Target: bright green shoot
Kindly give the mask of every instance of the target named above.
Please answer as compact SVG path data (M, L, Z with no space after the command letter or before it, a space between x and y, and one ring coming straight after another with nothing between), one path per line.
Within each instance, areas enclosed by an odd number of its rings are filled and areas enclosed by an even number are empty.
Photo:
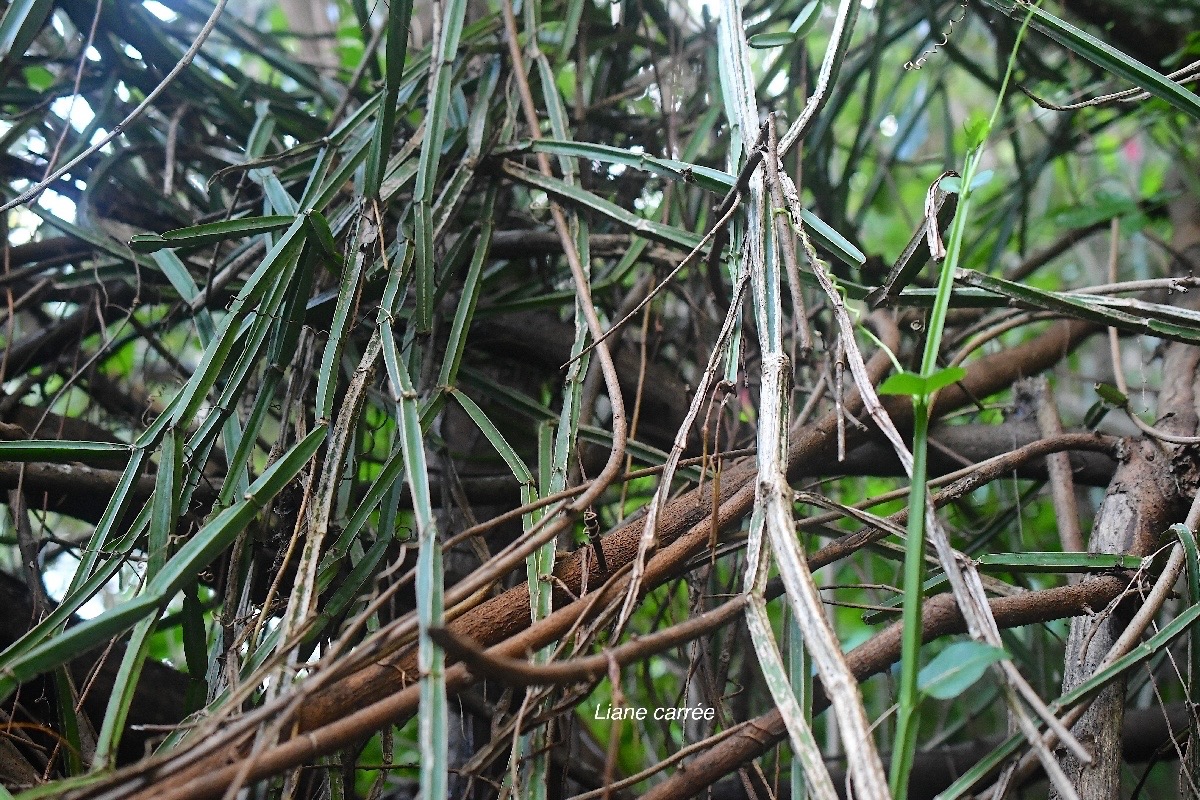
M932 401L938 389L962 377L958 372L938 370L938 356L949 307L955 272L960 262L965 229L969 216L974 180L978 174L986 142L999 116L1002 101L1014 69L1016 56L1032 14L1023 21L1007 64L1006 72L990 117L972 117L967 124L968 148L959 185L960 196L939 278L919 375L895 375L892 386L880 387L885 392L912 394L914 406L912 480L909 498L905 561L903 580L904 601L901 667L896 730L889 780L891 793L898 800L906 798L920 720L919 707L921 696L918 679L920 669L921 615L927 504L927 467L928 431Z

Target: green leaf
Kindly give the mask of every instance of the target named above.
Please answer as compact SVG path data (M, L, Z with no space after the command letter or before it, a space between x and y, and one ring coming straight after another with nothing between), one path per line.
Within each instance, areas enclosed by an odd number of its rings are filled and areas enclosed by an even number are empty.
M76 705L79 701L78 694L73 685L67 668L58 668L54 673L56 696L56 714L65 740L68 745L64 754L66 759L68 773L77 776L86 773L86 768L81 759L81 754L84 750L81 734L80 720L83 713L76 710ZM10 800L13 795L0 792L0 800Z
M1183 549L1187 568L1187 584L1188 588L1187 601L1190 605L1194 606L1200 603L1200 553L1197 548L1197 542L1194 532L1183 523L1177 523L1172 525L1168 532L1176 537ZM1189 629L1189 649L1188 658L1192 676L1200 673L1200 630L1194 626ZM1193 683L1189 682L1187 692L1189 701L1194 704L1200 696L1200 691Z
M396 358L391 361L397 372L395 376L401 447L409 483L417 532L418 552L416 571L416 587L419 633L418 666L421 671L422 711L424 716L420 738L423 794L442 798L447 793L444 784L446 749L445 729L447 716L444 671L445 656L441 648L429 638L428 629L443 625L444 603L444 578L441 547L437 534L437 523L430 496L430 486L416 391L402 359Z
M313 239L317 244L324 255L336 261L341 259L341 254L337 249L335 239L329 224L324 215L314 210L309 212L304 216L309 229L314 235Z
M114 463L123 463L127 461L133 448L129 445L124 444L101 442L54 440L19 440L17 441L0 441L0 460L15 462L81 463L96 465L110 465Z
M1102 400L1099 400L1090 407L1085 414L1084 421L1085 428L1089 430L1094 430L1113 407Z
M1129 398L1116 387L1110 384L1099 382L1094 385L1095 390L1103 401L1117 408L1123 408L1127 406L1129 402Z
M352 318L352 311L358 301L361 279L367 259L368 248L364 241L355 248L354 262L341 270L341 281L333 318L317 375L317 389L314 404L314 414L316 419L328 419L333 413L334 396L341 367L341 355ZM359 220L361 234L372 237L377 233L374 224L365 220Z
M488 255L493 233L493 215L496 193L493 188L485 195L482 207L482 223L478 238L474 244L474 251L463 284L448 338L443 361L438 378L438 385L452 387L457 380L469 328L475 313L481 283L480 277Z
M182 260L172 250L164 249L153 254L152 258L170 282L172 286L184 301L191 303L200 295L200 290ZM216 327L209 309L201 307L194 315L201 345L207 348L216 334Z
M180 509L179 499L182 493L182 440L175 429L168 429L163 441L155 481L155 489L151 499L151 515L146 572L147 580L159 572L171 552L171 537L175 530Z
M1082 228L1139 212L1140 208L1137 200L1128 196L1098 190L1091 197L1091 202L1069 205L1050 215L1050 219L1056 227Z
M150 650L150 642L158 620L153 616L148 616L139 621L129 638L114 680L92 762L93 769L104 770L112 767L122 735L126 729L126 723L136 690Z
M250 487L246 495L233 506L225 510L194 534L171 558L160 573L149 581L146 591L148 595L169 599L186 586L221 552L232 543L237 534L243 530L268 501L284 487L309 461L323 442L328 432L328 425L322 425L315 428L282 458L270 466Z
M879 394L893 395L926 396L962 379L966 374L966 370L961 367L951 367L941 370L925 378L915 373L905 371L890 376L878 389Z
M181 589L195 581L196 576L219 554L226 549L269 499L279 492L309 461L323 442L328 431L328 426L319 426L298 443L282 458L266 470L238 503L224 511L194 534L166 563L160 572L148 581L142 594L24 652L16 652L0 662L0 699L5 698L21 683L63 664L132 627L155 613Z
M412 0L403 0L388 7L387 34L385 46L385 68L383 96L380 115L374 126L367 162L364 191L368 197L378 197L390 151L395 128L397 99L403 79L404 65L407 52L408 31L412 14Z
M193 680L204 680L207 672L207 639L203 605L199 598L197 585L185 586L181 619L182 637L188 673Z
M30 88L37 91L32 95L36 97L36 92L42 92L54 85L54 74L43 67L37 66L35 67L28 67L23 70L24 77Z
M295 217L283 215L269 215L269 216L245 218L210 223L169 231L162 234L140 234L132 237L128 245L137 253L151 253L164 248L197 248L211 245L222 241L286 229L295 221Z
M822 4L821 0L813 0L804 6L789 27L789 32L793 33L798 39L806 35L812 30L820 16L822 8Z
M956 366L946 368L938 371L929 376L926 380L926 392L931 393L963 379L966 375L966 368Z
M760 33L749 37L747 41L750 47L757 49L765 49L783 46L790 44L795 41L797 37L790 32L774 32L770 33Z
M814 239L823 247L844 263L854 267L861 267L865 262L865 257L861 250L854 245L834 229L807 209L801 209L801 218Z
M979 680L990 665L1006 658L1008 654L1004 649L973 641L960 641L951 644L920 671L918 678L918 688L924 695L943 700L957 697Z
M505 159L502 163L503 172L517 181L539 188L564 200L590 209L605 216L645 237L667 244L690 250L698 246L703 238L694 233L672 226L652 221L632 212L581 188L566 183L556 178L544 176L517 163Z
M762 33L750 36L747 41L750 47L761 49L783 46L797 41L810 33L820 16L821 4L820 0L813 0L803 7L786 32Z
M541 152L622 165L651 172L698 186L709 191L720 193L727 192L735 186L735 177L721 170L682 161L660 158L612 146L580 142L543 139L534 142L525 141L501 153ZM537 173L507 161L503 165L511 176L597 211L640 231L654 230L662 235L646 234L656 240L691 248L698 240L693 234L654 223L648 229L646 220L588 192L572 187L573 191L563 188L568 185L555 179L545 179ZM857 267L865 263L865 255L846 238L806 208L801 210L802 219L817 243L844 263Z
M425 135L421 145L414 198L415 210L414 226L416 289L416 306L415 321L418 331L428 332L433 322L435 287L435 261L432 205L437 187L445 137L452 124L450 117L450 102L454 63L456 59L466 10L466 0L449 0L439 8L443 34L435 40L439 46L435 67L431 71L426 103Z
M703 239L692 232L646 219L592 193L554 178L543 175L506 159L502 164L503 171L516 180L540 188L565 200L593 210L649 239L691 250ZM804 208L800 214L816 242L846 264L857 267L865 263L865 257L861 251L826 223ZM719 171L710 170L704 174L711 177ZM655 160L661 165L666 160Z
M538 152L624 166L645 171L650 171L671 179L694 183L707 191L725 193L735 186L735 177L721 170L682 161L656 157L642 152L601 144L545 138L534 142L524 141L503 152L513 153Z
M925 393L927 382L923 377L915 373L905 371L892 375L879 386L878 393L885 395L900 395L917 396Z
M278 301L270 305L260 302L268 291L290 281L296 267L305 239L305 234L311 229L302 215L292 219L290 227L268 252L261 263L246 281L234 302L216 338L205 350L204 355L189 381L177 396L177 405L172 420L177 423L189 424L205 400L208 392L214 385L239 337L242 319L252 311L270 314L278 307ZM273 292L270 296L275 297L279 292Z
M1050 551L1046 552L999 553L982 554L977 560L980 570L986 572L1008 571L1021 572L1054 573L1098 572L1122 569L1137 569L1144 565L1142 557L1112 554L1098 554Z
M517 481L530 486L534 484L533 475L525 463L479 406L468 396L457 390L451 389L452 396L476 424L492 446L503 459Z
M1077 703L1109 683L1118 675L1152 656L1194 625L1200 617L1200 605L1190 605L1152 636L1104 669L1098 671L1085 681L1049 704L1050 711L1056 713ZM1018 732L1011 736L989 754L978 761L953 784L938 795L941 800L957 800L965 795L969 789L993 771L1001 762L1012 754L1027 740Z
M159 607L160 597L146 594L120 604L99 615L76 626L64 633L47 639L44 643L9 660L0 676L0 698L6 698L22 683L72 660L81 653L86 652L122 633Z
M1200 316L1186 308L1138 302L1099 296L1046 291L972 270L959 269L955 277L957 281L994 292L1023 307L1057 312L1133 333L1155 335L1171 340L1191 344L1200 344Z
M990 132L990 125L989 116L979 111L973 111L964 125L968 149L974 150L983 144Z

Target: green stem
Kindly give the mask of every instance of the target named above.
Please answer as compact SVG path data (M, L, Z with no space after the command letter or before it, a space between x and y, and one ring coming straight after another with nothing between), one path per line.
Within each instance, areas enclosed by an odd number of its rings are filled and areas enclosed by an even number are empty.
M927 444L932 398L928 393L914 396L913 464L909 496L905 561L903 585L904 596L901 665L896 731L889 783L894 800L905 800L920 720L919 711L918 675L920 666L922 603L927 495ZM977 141L972 142L965 158L959 189L960 199L951 228L946 256L941 266L934 305L931 311L920 373L923 378L930 378L938 369L937 360L950 303L955 271L961 258L963 240L971 203L971 185L978 170L987 138L997 121L1004 96L1015 66L1016 55L1028 25L1032 9L1019 30L993 110Z
M904 596L901 665L896 734L891 763L890 788L894 800L904 800L907 794L908 777L914 756L919 725L919 701L917 681L920 666L922 589L924 577L924 522L926 506L927 438L929 407L926 397L916 397L914 401L914 432L912 489L910 493L903 586Z

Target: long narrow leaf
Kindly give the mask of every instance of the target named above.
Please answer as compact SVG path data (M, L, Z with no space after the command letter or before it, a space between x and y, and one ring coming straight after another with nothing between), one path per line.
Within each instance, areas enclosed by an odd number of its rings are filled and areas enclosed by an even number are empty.
M401 0L388 8L384 63L384 86L380 108L380 114L375 126L367 159L364 192L369 197L378 197L385 166L388 160L395 128L397 98L403 78L405 57L407 53L408 31L412 13L412 0Z
M133 450L132 446L114 443L62 440L19 440L15 441L0 441L0 460L15 462L83 463L88 465L103 466L126 462Z
M421 754L420 765L422 794L431 797L446 796L447 735L448 715L445 680L445 652L428 635L429 628L442 626L444 617L442 555L430 495L422 431L415 390L402 360L398 360L399 404L402 449L412 497L417 531L418 551L416 586L419 631L420 705L419 744Z
M971 270L960 270L956 273L956 280L1001 295L1029 308L1059 312L1071 316L1135 333L1155 335L1169 340L1192 344L1200 344L1200 328L1173 323L1156 317L1137 316L1113 307L1091 296L1045 291Z
M439 48L435 67L432 71L428 95L428 112L425 119L426 135L422 146L417 176L415 230L416 260L417 329L428 332L432 323L434 292L434 226L432 206L442 153L442 146L446 129L451 85L451 74L457 54L466 10L466 0L449 0L446 4L437 8L443 12L440 22L441 31L436 43Z
M130 241L130 246L136 253L152 253L163 248L196 248L208 246L228 240L287 229L294 221L294 217L282 215L236 219L205 224L171 231L160 234L136 234Z

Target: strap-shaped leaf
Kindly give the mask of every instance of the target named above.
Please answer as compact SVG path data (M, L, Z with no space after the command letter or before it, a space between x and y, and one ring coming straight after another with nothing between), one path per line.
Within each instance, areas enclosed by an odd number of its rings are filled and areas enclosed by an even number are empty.
M957 281L996 293L1029 308L1056 312L1134 333L1155 335L1169 340L1192 344L1200 344L1200 328L1194 325L1183 325L1168 321L1162 317L1179 315L1179 309L1171 309L1160 316L1148 316L1154 312L1153 304L1142 304L1139 309L1145 316L1138 316L1117 308L1110 303L1093 296L1046 291L971 270L959 270L956 275Z
M73 628L61 635L47 639L43 644L11 660L0 673L0 698L7 699L20 684L50 670L67 663L77 656L124 632L146 616L158 610L161 598L150 594L145 594L123 603Z
M725 193L734 186L734 178L724 171L672 159L659 158L648 154L602 144L551 139L547 138L534 142L526 141L515 144L508 153L537 152L620 165L644 171L649 171L676 180L693 183L708 191L719 193Z
M688 231L646 219L592 193L552 177L548 177L506 159L502 165L504 172L517 181L543 190L561 199L592 210L650 239L689 250L693 249L701 243L702 237Z
M522 484L533 485L534 481L533 474L525 463L480 407L468 396L458 390L450 390L453 397L476 424L492 446L503 459L516 479Z
M1004 571L1050 573L1100 572L1119 569L1134 570L1144 565L1141 557L1114 554L1049 552L995 553L983 554L976 560L982 572Z
M280 283L286 284L294 270L309 228L305 216L301 215L294 218L286 233L276 242L263 261L246 282L230 309L230 313L215 340L206 348L204 356L189 382L178 396L178 403L173 420L187 424L195 415L204 401L208 391L214 384L239 335L240 322L243 316L271 288ZM259 310L271 314L273 308Z
M404 64L407 52L408 30L412 13L412 0L402 0L388 8L387 34L384 62L384 87L381 113L374 126L366 168L365 193L373 198L378 196L384 171L389 155L395 127L397 98L403 78Z
M537 142L518 144L514 151L544 152L612 163L652 172L686 182L692 182L712 192L727 192L735 186L735 177L723 171L671 159L664 159L604 145L543 139ZM567 200L592 209L656 241L692 249L702 239L691 232L649 221L591 193L552 178L548 178L510 161L505 161L503 167L510 176ZM844 263L857 267L865 263L865 256L859 248L810 211L803 209L801 216L806 227L818 244Z
M150 253L166 248L200 248L228 240L286 229L294 222L295 217L287 215L271 215L267 216L226 220L173 230L160 234L140 234L132 237L129 244L135 252Z
M127 460L133 449L130 445L104 442L52 440L21 440L17 441L0 441L0 460L16 462L82 463L96 465L110 465L116 462L122 463Z

